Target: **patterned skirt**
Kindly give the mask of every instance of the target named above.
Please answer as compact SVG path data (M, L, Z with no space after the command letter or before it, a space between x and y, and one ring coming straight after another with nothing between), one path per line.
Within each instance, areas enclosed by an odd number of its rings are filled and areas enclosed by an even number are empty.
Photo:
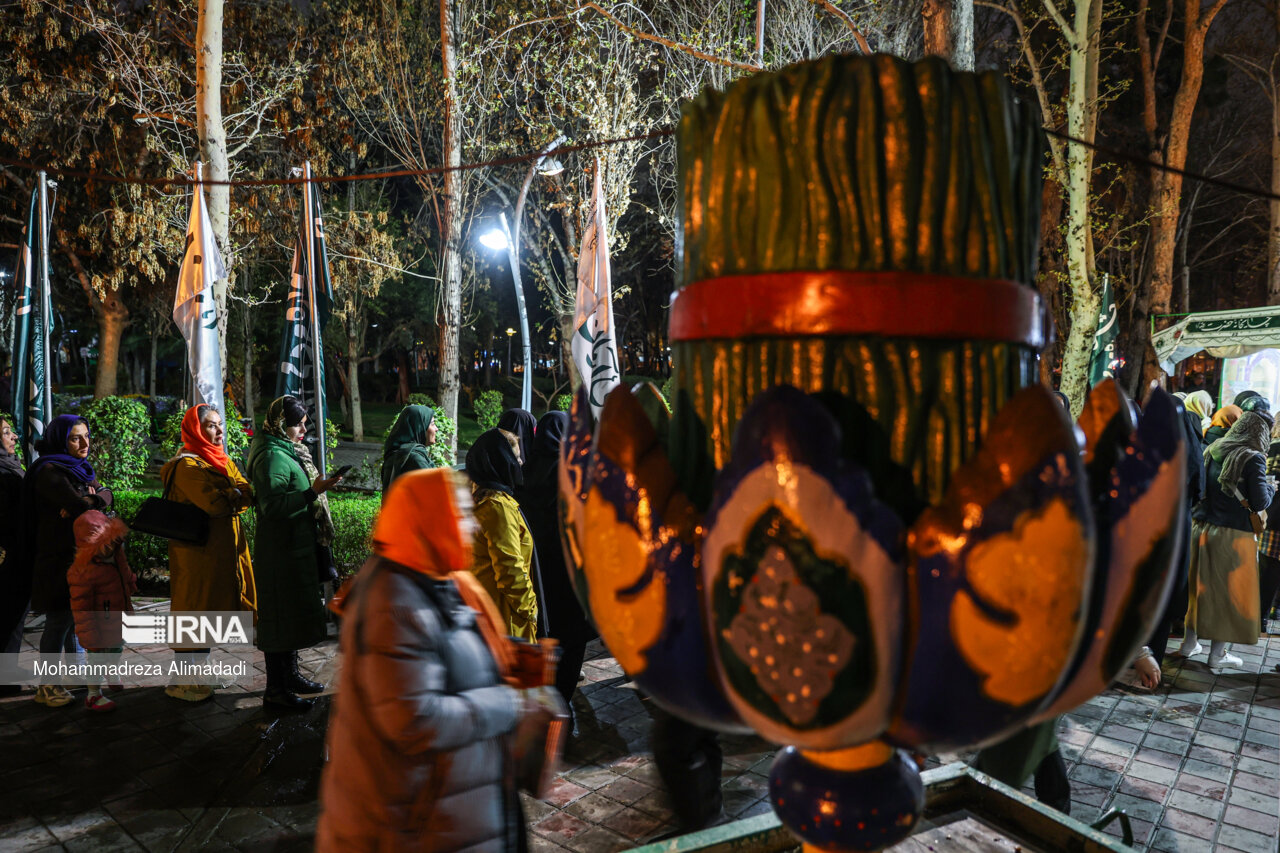
M1257 541L1254 534L1197 521L1193 525L1189 568L1188 607L1185 623L1203 639L1233 643L1254 644L1258 641L1261 628Z

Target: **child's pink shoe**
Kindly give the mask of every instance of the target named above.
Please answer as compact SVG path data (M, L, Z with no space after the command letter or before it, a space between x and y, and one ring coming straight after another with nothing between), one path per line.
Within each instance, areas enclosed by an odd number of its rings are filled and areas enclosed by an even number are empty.
M90 712L103 713L115 711L116 705L112 700L101 694L91 694L85 697L85 706Z

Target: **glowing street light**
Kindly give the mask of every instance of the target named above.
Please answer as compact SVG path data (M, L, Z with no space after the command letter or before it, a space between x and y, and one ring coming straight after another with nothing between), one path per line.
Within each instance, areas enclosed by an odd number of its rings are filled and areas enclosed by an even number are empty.
M492 229L480 235L479 241L484 247L494 251L507 251L516 295L522 341L523 371L521 409L532 411L532 356L525 299L520 276L519 239L523 210L529 188L535 173L550 176L559 175L564 169L562 162L547 154L567 141L561 135L542 149L530 167L520 190L515 207L512 226L508 227L505 213L499 213L500 228ZM514 334L514 329L508 329L509 342L508 367L510 372L510 336Z
M511 246L504 231L494 228L484 233L479 237L479 241L484 247L494 251L505 251Z

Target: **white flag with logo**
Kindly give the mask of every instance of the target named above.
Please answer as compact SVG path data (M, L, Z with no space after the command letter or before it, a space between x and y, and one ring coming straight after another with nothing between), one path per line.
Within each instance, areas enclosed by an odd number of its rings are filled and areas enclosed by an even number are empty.
M195 390L193 405L204 403L223 411L223 390L219 343L217 308L214 290L214 281L226 277L225 267L218 250L206 210L202 185L197 184L194 189L185 250L174 303L173 318L187 343L189 368ZM200 164L196 165L196 179L201 179Z
M585 387L594 416L599 417L607 394L620 383L621 379L611 300L611 289L607 234L600 162L596 159L591 205L580 248L573 338L571 342L572 357Z

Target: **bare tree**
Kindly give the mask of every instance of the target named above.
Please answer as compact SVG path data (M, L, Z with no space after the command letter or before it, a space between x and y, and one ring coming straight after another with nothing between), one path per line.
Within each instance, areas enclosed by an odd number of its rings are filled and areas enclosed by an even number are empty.
M364 441L364 428L358 366L374 360L399 340L400 332L408 330L413 318L388 318L388 326L379 337L380 346L368 347L368 332L371 313L384 284L401 276L406 261L401 252L407 241L395 235L389 225L389 214L383 186L376 184L351 188L349 209L343 213L331 213L326 220L326 233L330 248L334 288L333 320L340 325L345 352L346 372L344 383L351 402L350 412L353 441Z
M1100 93L1099 80L1102 58L1103 0L1077 0L1062 8L1053 0L977 0L977 5L995 9L1007 15L1014 26L1016 46L1046 125L1063 131L1071 142L1051 134L1049 138L1051 156L1050 175L1062 189L1065 213L1062 237L1066 258L1065 283L1070 296L1068 308L1070 327L1064 349L1060 389L1070 400L1073 413L1081 411L1088 382L1088 368L1099 309L1100 292L1095 288L1095 224L1092 217L1094 155L1092 146L1096 138L1099 113L1112 94ZM1047 80L1062 67L1067 75L1065 97L1059 99Z
M924 54L946 58L956 70L972 71L974 67L974 13L973 0L924 0L922 11Z
M1205 39L1214 20L1228 1L1183 0L1183 21L1181 76L1166 125L1161 129L1158 113L1156 78L1175 10L1175 0L1166 0L1166 13L1159 25L1154 39L1149 28L1150 0L1139 0L1135 23L1139 52L1143 101L1143 121L1152 160L1156 165L1152 172L1153 195L1155 215L1152 224L1150 280L1148 289L1150 314L1169 314L1172 304L1174 259L1183 179L1181 173L1186 164L1192 120L1203 79ZM1154 380L1162 375L1153 351L1148 345L1143 374Z
M95 70L112 83L120 102L144 130L148 150L176 175L187 174L197 158L207 165L203 176L209 181L224 182L243 175L262 162L264 143L284 135L275 118L284 102L301 91L309 68L302 56L300 37L284 24L275 29L262 26L273 19L271 4L263 4L240 11L254 25L250 36L235 40L230 51L224 51L224 0L181 0L142 11L113 3L88 3L82 8L59 9L95 33L104 45ZM236 253L229 186L224 183L205 186L211 225L230 274ZM167 193L159 189L147 189L144 194L164 211L174 233L172 248L166 252L174 263L179 261L190 196L188 190ZM229 372L226 345L229 278L215 282L224 376ZM196 19L196 39L189 37L192 18Z
M440 248L434 256L441 279L436 309L440 373L439 402L446 415L456 419L458 402L460 331L464 321L464 239L483 177L476 170L455 171L462 161L483 156L495 106L488 94L464 83L484 41L483 28L497 16L500 0L379 0L371 11L363 1L340 5L335 12L334 32L342 35L330 73L336 81L335 93L342 102L360 138L386 151L397 163L422 172L444 164L446 172L415 175L414 180L426 200L425 217L434 224ZM371 14L377 25L369 27Z
M196 33L196 121L202 161L208 166L207 176L213 182L225 182L229 178L227 138L222 115L223 0L200 0ZM230 271L232 261L229 234L230 188L224 183L214 183L206 191L211 227L226 265L225 269ZM226 339L227 278L214 281L214 292L218 310L220 361L224 368L227 364Z
M614 4L606 12L595 4L567 7L557 0L545 0L536 9L544 14L491 34L486 51L477 55L464 76L470 89L489 93L503 104L503 126L524 150L537 150L561 136L574 143L641 136L659 125L667 115L666 94L661 87L663 49L654 41L634 37L630 31L655 31L655 22L635 4ZM629 234L616 226L637 198L635 174L654 146L645 140L629 140L563 158L565 169L558 177L533 178L520 237L535 280L545 292L559 329L558 338L564 350L572 336L578 245L585 223L595 157L602 165L611 252L622 252ZM494 200L510 213L529 164L522 163L516 168L495 170L487 177Z

